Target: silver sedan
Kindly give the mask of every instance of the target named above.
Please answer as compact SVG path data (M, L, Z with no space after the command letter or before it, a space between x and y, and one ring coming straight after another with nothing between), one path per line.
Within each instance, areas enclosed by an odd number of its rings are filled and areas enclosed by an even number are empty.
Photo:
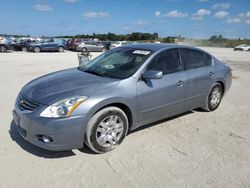
M48 150L67 150L84 147L84 142L93 152L102 153L112 150L121 144L128 132L141 126L197 108L202 108L209 112L217 109L223 97L231 85L232 74L230 68L213 56L202 50L196 48L176 45L156 44L137 44L115 48L104 53L84 66L55 72L33 80L23 87L17 98L13 116L19 131L23 138L35 145Z
M87 51L92 52L100 52L105 51L105 47L100 43L89 41L85 41L81 43L77 46L76 50L79 51L83 52Z

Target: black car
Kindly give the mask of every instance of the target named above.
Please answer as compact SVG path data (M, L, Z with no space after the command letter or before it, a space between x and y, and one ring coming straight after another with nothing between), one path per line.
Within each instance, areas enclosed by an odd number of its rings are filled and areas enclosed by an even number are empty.
M102 44L105 48L107 50L109 50L111 45L111 41L103 41Z
M33 43L37 42L36 40L28 39L22 39L18 41L13 45L14 49L14 50L19 51L28 51L28 49L31 43Z

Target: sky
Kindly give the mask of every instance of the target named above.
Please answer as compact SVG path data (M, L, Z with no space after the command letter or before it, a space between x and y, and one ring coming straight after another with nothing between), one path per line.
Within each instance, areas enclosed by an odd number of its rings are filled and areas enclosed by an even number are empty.
M133 32L148 32L152 33L157 32L162 37L181 35L185 37L200 38L207 38L213 35L221 34L226 37L233 38L250 38L250 0L227 0L223 1L213 0L122 0L0 0L0 18L1 16L0 31L1 34L28 34L32 36L45 36L68 35L100 33L106 33L110 32L118 34L125 34Z

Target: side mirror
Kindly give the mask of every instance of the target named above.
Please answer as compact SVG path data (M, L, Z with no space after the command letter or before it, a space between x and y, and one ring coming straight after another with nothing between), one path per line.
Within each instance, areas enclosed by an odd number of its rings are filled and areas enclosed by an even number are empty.
M145 80L156 79L160 79L164 76L163 75L162 71L149 70L147 71L142 74L142 78Z

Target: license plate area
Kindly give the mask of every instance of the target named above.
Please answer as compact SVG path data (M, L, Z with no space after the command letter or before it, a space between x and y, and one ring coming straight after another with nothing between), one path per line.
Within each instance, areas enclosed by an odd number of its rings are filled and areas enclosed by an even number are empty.
M16 125L20 125L20 118L18 114L14 111L13 112L13 119Z
M16 113L18 112L13 111L13 119L16 125L18 132L24 137L28 136L27 135L27 130L26 130L20 126L20 116Z

